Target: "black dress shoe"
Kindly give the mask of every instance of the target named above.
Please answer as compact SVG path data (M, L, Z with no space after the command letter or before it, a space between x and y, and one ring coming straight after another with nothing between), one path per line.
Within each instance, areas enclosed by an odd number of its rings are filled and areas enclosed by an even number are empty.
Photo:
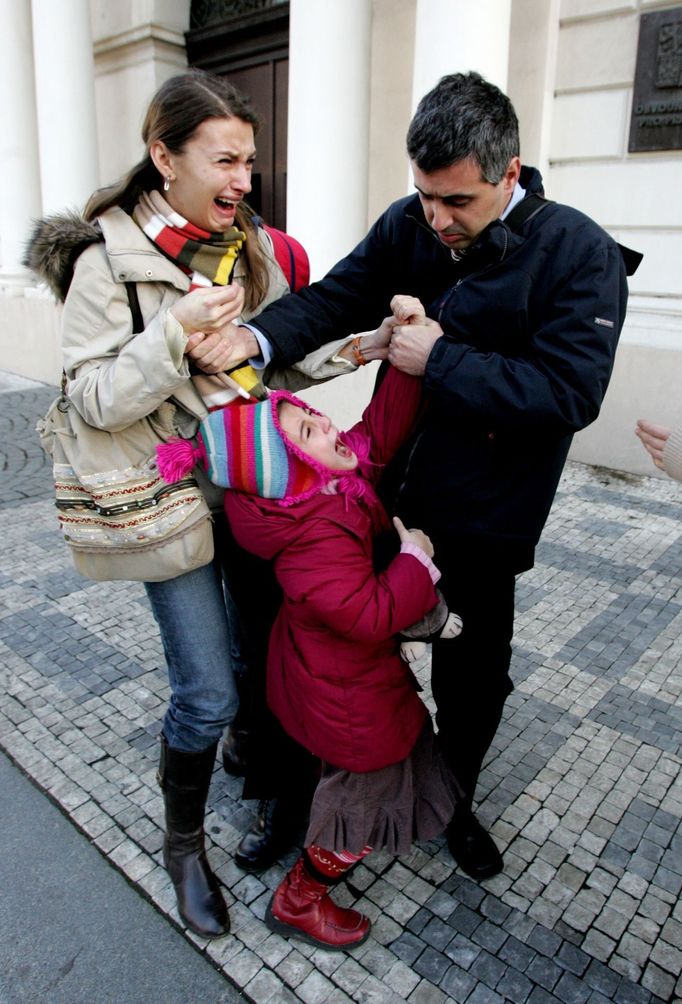
M247 766L246 753L249 734L247 730L235 728L229 726L225 734L222 749L222 759L225 772L232 776L240 777L245 775Z
M492 877L502 871L504 862L502 856L492 838L478 821L471 811L458 809L446 830L447 843L453 857L460 868L468 875L478 881Z
M296 822L283 804L281 799L274 798L259 801L257 819L241 840L235 854L235 863L244 870L251 872L259 872L269 868L277 858L288 849L294 835Z

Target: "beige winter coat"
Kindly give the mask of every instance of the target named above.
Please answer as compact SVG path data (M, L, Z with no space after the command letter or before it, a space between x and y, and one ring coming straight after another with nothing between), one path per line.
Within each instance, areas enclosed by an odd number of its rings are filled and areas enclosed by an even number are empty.
M671 433L663 450L663 461L664 469L669 476L677 480L682 482L682 426L677 426Z
M190 278L152 244L132 219L120 209L111 209L98 218L105 241L89 246L78 258L63 313L62 330L64 367L68 377L68 395L87 423L114 432L151 413L170 397L181 409L177 421L185 434L191 433L195 422L188 428L188 417L203 418L207 412L191 381L185 349L186 335L168 308L189 291ZM345 372L350 368L330 361L344 341L329 344L297 365L293 383L298 388ZM258 234L266 254L270 275L269 292L257 312L289 291L286 279L275 260L268 235L260 228ZM136 335L132 331L132 319L125 282L135 282L146 328ZM293 385L284 373L267 373L270 386ZM234 279L244 281L244 260L238 258Z
M104 239L87 247L77 259L62 316L62 341L64 368L68 379L68 396L84 419L92 426L115 433L157 410L162 403L171 400L176 407L175 424L180 436L192 436L207 411L191 380L184 349L188 338L168 308L189 291L190 278L152 244L132 219L122 210L114 207L98 218ZM267 369L267 386L296 390L350 371L353 365L332 359L347 339L327 344L289 370ZM268 294L256 313L289 291L286 279L274 257L270 239L261 228L257 233L266 255L270 277ZM145 329L135 335L125 282L136 282ZM208 502L213 508L221 506L222 493L199 475ZM238 259L233 280L243 283L245 265L243 259Z

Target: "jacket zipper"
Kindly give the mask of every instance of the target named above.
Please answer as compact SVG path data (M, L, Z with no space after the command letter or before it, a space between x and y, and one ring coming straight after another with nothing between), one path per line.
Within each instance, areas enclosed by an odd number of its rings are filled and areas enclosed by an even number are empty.
M413 458L421 439L423 435L423 430L417 436L409 452L405 466L403 476L396 494L396 502L401 498L406 485ZM440 305L438 319L439 321L445 306L464 280L479 273L473 272L469 276L464 276L457 280L453 286L449 289ZM486 267L492 267L492 264L498 264L504 260L508 249L509 231L505 226L503 233L504 233L504 243L499 260ZM406 214L407 218L411 219L419 227L426 230L437 240L438 239L431 229L425 226L416 218L410 214Z

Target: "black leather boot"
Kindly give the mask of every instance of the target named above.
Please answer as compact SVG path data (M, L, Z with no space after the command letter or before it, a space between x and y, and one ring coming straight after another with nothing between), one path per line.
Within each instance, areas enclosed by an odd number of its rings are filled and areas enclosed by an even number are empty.
M242 869L251 872L260 872L271 866L278 856L288 850L300 821L297 814L291 805L287 806L281 798L263 799L259 802L257 819L241 840L235 854L235 862Z
M159 780L164 796L166 823L163 851L163 859L172 881L176 893L179 915L187 926L198 935L209 938L222 936L229 931L229 920L226 906L219 884L208 863L204 847L204 819L207 796L216 755L217 743L198 753L188 753L170 747L162 735Z

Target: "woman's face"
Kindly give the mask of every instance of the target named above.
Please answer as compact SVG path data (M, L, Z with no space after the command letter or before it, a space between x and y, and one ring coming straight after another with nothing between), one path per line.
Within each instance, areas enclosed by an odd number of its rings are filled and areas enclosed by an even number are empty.
M207 118L195 131L179 154L170 153L162 142L155 143L150 150L154 162L164 178L171 176L170 189L163 195L173 209L197 227L213 233L223 232L234 224L236 206L251 190L251 172L256 153L252 126L238 117Z
M340 441L338 431L327 416L317 415L306 409L297 406L284 400L279 406L278 413L281 427L289 439L305 453L332 470L344 471L356 469L358 462L357 455Z

